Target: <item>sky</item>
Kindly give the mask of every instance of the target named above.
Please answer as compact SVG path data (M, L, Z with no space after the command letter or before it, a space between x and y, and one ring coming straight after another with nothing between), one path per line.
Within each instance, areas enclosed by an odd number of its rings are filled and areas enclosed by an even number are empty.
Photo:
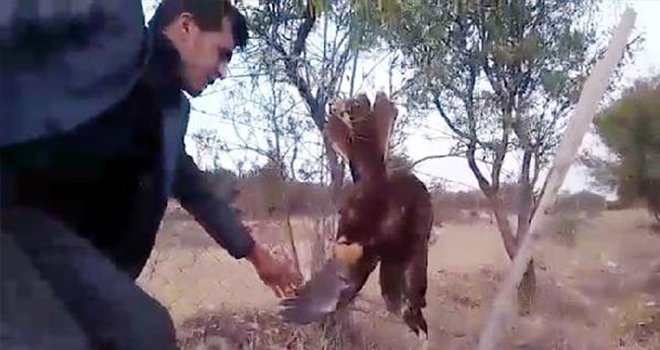
M637 78L660 73L660 0L607 0L598 20L604 30L618 25L621 14L630 6L637 14L634 33L643 33L645 40L642 49L638 52L634 63L626 67L624 73L624 84L627 85ZM190 137L194 132L204 129L217 131L219 136L238 145L264 142L264 138L236 127L227 122L202 111L220 111L233 101L225 92L237 88L247 88L236 84L239 79L232 79L233 70L228 79L214 84L215 93L192 99L191 103L194 110L191 115L186 142L186 149L192 156L196 155L197 150ZM477 188L476 182L464 158L444 158L420 163L415 169L417 175L424 181L428 183L441 179L452 189L463 190ZM428 117L426 123L413 130L407 130L409 135L405 143L406 152L413 160L436 154L442 154L451 144L446 138L441 122ZM358 92L366 92L371 98L378 89L386 90L388 83L386 62L365 61L364 65L371 74L363 81L358 84ZM589 189L589 181L585 169L575 165L569 171L561 190L573 192ZM221 166L231 169L235 166L234 161L246 157L253 160L260 159L249 152L234 151L231 155L222 155ZM607 152L598 146L597 138L593 135L587 135L582 146L599 153ZM151 17L153 0L142 0L147 18ZM516 161L512 159L505 166L506 173L515 174ZM302 122L307 122L309 118L302 107L295 111ZM313 145L306 147L310 157L319 151ZM197 159L201 168L209 165L208 159ZM318 142L318 136L312 134L309 143ZM229 106L233 108L251 108L244 106ZM603 193L612 199L613 193Z

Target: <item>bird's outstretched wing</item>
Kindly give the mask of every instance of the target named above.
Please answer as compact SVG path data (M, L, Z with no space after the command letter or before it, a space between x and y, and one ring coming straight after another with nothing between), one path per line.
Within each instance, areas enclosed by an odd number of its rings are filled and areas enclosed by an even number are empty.
M371 254L363 254L355 261L348 262L345 257L334 257L328 260L324 266L312 276L310 280L298 289L296 296L282 300L280 304L284 308L279 312L284 321L300 324L306 324L319 321L325 316L349 304L358 293L377 264L377 258Z
M349 141L351 133L349 125L342 120L339 116L334 113L328 116L323 132L336 152L340 154L344 159L348 159L349 155Z
M348 265L336 259L331 259L305 284L299 289L296 296L282 300L279 304L284 307L279 313L285 321L300 324L306 324L320 320L326 315L335 311L342 295L349 287L349 280Z
M372 120L376 134L378 146L387 160L388 150L389 152L389 141L395 121L398 115L398 110L392 101L382 92L378 92L375 99L372 109Z

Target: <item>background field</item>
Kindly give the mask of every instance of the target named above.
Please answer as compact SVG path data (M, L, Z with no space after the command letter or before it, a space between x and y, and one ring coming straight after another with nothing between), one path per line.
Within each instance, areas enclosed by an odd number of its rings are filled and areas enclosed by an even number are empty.
M652 220L644 209L558 216L555 225L538 246L535 257L537 264L538 296L532 314L515 321L502 349L660 349L660 236L651 229ZM349 327L339 331L341 336L315 326L296 328L280 323L276 316L277 299L270 289L263 285L247 262L234 260L220 247L184 212L171 208L157 239L156 248L138 281L139 285L168 307L177 326L178 337L185 349L294 349L349 348L392 349L416 348L418 344L400 321L385 314L379 293L377 273L372 274L349 316ZM430 249L426 316L429 321L431 349L473 349L483 321L508 264L496 227L486 218L475 217L459 224L445 223L434 229L434 242ZM319 229L317 225L319 218L297 217L292 221L305 275L309 275L310 242ZM251 221L256 240L273 247L281 256L288 253L282 223L275 221Z

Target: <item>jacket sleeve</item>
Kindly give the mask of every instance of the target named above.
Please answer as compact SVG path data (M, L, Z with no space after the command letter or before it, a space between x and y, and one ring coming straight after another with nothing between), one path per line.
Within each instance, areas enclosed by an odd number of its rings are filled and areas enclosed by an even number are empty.
M246 256L254 245L254 241L241 221L237 209L232 206L226 198L221 198L213 192L191 157L182 149L179 157L176 176L173 185L173 195L181 204L219 244L229 252L234 258L239 259Z
M0 112L0 147L67 131L99 115L125 97L139 78L146 54L146 41L144 16L140 0L0 0L0 76Z

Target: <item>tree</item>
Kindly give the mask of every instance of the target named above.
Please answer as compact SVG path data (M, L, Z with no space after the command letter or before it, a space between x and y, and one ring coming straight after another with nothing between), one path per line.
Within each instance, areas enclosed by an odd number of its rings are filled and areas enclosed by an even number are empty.
M282 178L295 180L300 175L306 179L308 174L299 174L301 162L313 163L309 160L317 155L312 152L304 152L309 144L313 143L309 136L310 132L314 132L311 120L303 119L305 115L300 111L301 107L298 99L274 80L274 73L261 77L259 83L250 87L245 85L245 81L231 82L239 85L238 91L230 90L230 94L224 94L224 102L218 111L212 113L207 111L203 112L212 115L229 128L231 137L223 138L219 143L219 147L227 156L251 154L256 157L252 163L262 165L269 162L280 164ZM308 169L314 164L303 164Z
M498 1L487 0L453 1L412 0L401 3L398 18L385 24L388 29L382 31L382 36L393 48L405 53L404 63L415 74L406 84L409 109L426 112L432 107L453 137L455 151L464 156L494 214L507 254L514 258L519 243L527 232L535 206L535 190L542 170L547 166L557 146L569 112L578 99L582 84L597 57L604 49L598 42L596 24L590 17L598 8L594 0L520 0ZM518 181L517 222L515 233L508 220L502 194L501 178L506 159L516 164ZM525 307L530 307L535 288L533 260L521 285L519 297Z
M622 97L607 108L595 120L596 131L606 146L614 153L616 159L613 163L603 159L592 159L589 164L594 174L604 185L614 186L621 201L628 204L638 198L643 198L656 219L660 222L660 75L651 78L638 80L628 89L623 93ZM606 181L611 178L603 174L613 175L614 181Z
M253 7L242 1L237 3L249 16L250 30L254 37L255 44L251 57L252 73L257 75L267 72L275 74L275 82L294 88L304 103L311 119L320 133L324 128L327 102L339 92L344 80L344 76L355 48L353 31L349 30L353 20L347 1L312 1L290 0L283 1L261 0ZM344 175L344 166L340 162L332 147L324 141L324 153L330 169L331 186L336 193L341 186Z
M204 158L207 157L211 159L212 163L212 169L216 169L220 168L219 160L220 158L220 153L224 150L224 146L223 142L213 130L207 129L201 129L192 134L191 137L196 146L196 163L199 164L203 163Z

